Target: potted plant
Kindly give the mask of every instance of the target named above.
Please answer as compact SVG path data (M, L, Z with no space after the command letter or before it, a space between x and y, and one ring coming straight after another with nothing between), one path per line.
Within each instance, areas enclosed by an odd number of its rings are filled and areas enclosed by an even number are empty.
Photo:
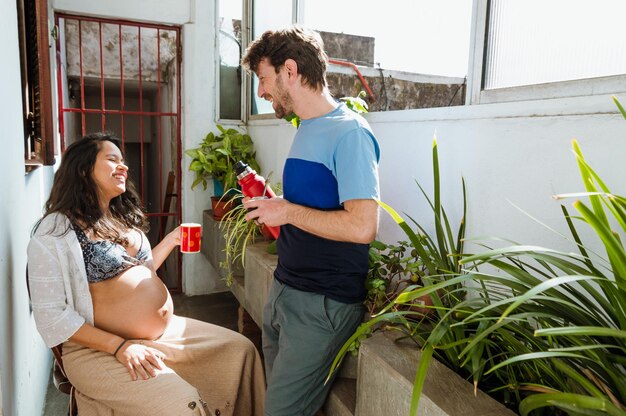
M212 198L213 212L215 218L220 219L223 214L222 210L224 205L232 204L233 198L229 191L237 188L237 179L233 167L236 162L241 160L257 171L261 170L255 158L256 153L253 142L250 136L233 128L226 129L218 124L219 135L210 131L198 147L186 150L185 153L192 158L188 170L195 172L196 177L191 187L193 189L201 183L206 191L208 179L213 179L214 189L214 194Z

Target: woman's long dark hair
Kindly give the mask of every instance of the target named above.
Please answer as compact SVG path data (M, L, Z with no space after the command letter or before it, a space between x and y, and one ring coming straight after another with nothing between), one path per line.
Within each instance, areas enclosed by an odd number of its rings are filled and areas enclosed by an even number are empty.
M45 206L45 216L54 213L61 213L68 217L71 222L79 225L83 228L92 231L94 236L127 245L129 241L122 236L124 231L132 228L147 231L148 223L141 207L141 202L130 179L126 183L126 191L110 201L108 212L103 212L99 203L97 187L93 179L92 174L96 159L104 141L109 141L121 149L120 142L115 136L105 133L92 133L71 144L65 151L59 168L55 175L53 184L49 198Z

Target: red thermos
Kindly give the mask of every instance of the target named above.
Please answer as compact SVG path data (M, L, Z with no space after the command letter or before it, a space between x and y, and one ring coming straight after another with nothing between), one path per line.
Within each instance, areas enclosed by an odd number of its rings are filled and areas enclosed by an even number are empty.
M255 171L246 164L239 160L234 167L238 182L241 187L242 192L244 196L253 198L263 196L267 198L272 198L276 196L272 189L267 185L264 178L256 173ZM264 224L262 227L262 232L264 227L271 234L274 239L277 239L279 235L280 229L279 227L271 227Z

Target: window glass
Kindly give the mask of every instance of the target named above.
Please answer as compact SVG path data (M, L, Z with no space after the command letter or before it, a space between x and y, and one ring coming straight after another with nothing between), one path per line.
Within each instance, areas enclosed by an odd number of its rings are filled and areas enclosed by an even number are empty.
M623 18L626 14L626 3L622 0L597 0L593 2L586 0L490 0L484 89L492 89L626 74L626 37L623 30Z
M219 48L220 52L219 71L220 77L219 82L220 88L219 119L226 119L241 120L242 72L240 62L242 51L241 23L242 21L243 5L242 1L226 0L219 0L219 7L220 18L219 25Z
M382 69L404 71L414 73L462 77L466 76L468 64L472 1L466 0L395 0L385 4L377 0L342 1L330 0L305 1L303 16L303 24L315 30L364 36L374 38L373 63L366 55L360 59L364 62L357 62L366 65L379 64Z
M327 77L330 92L336 97L356 96L363 92L370 112L463 105L465 101L465 81L468 65L472 10L472 2L468 0L395 0L382 6L379 0L342 1L328 0L304 1L301 13L303 24L320 32L330 61Z
M293 23L292 18L292 0L255 0L253 3L253 13L252 40L259 38L262 33L269 29L273 30L289 26ZM273 113L272 104L257 96L258 83L258 79L255 74L252 78L251 109L252 114L260 114Z

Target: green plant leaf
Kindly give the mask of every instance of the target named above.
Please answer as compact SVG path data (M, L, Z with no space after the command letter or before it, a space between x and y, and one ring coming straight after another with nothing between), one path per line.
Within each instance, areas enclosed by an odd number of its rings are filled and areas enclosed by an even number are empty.
M569 327L548 328L538 329L534 332L536 336L591 336L610 337L626 339L626 331L614 328L586 326L571 326Z
M614 102L618 108L623 117L626 119L626 111L624 108L615 96L612 96L612 98Z
M620 409L615 406L606 398L596 398L578 394L570 393L548 393L544 394L537 394L529 396L522 401L519 408L521 416L527 416L531 412L537 409L545 407L557 407L567 411L576 412L580 412L577 414L595 415L626 416L626 411ZM593 413L584 413L589 409ZM601 413L592 411L600 411Z

